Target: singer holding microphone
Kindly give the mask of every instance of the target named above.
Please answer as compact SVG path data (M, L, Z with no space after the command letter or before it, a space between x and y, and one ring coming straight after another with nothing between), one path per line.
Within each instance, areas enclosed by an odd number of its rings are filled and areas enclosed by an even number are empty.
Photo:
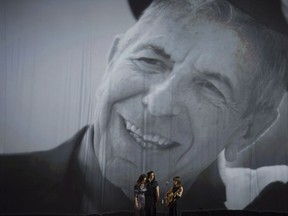
M173 185L167 192L165 196L165 202L167 206L169 209L169 216L181 216L180 200L182 196L184 190L182 184L181 185L181 180L179 176L175 176L173 179Z

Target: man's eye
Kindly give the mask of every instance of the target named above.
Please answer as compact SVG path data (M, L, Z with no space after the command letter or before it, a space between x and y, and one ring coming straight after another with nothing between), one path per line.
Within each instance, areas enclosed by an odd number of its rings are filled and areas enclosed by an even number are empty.
M144 70L153 73L166 72L164 71L168 70L168 69L164 62L158 59L152 58L140 57L142 58L134 59L133 62L142 70Z
M201 81L203 82L199 82L198 85L206 88L207 89L214 91L218 91L218 89L211 83L207 81Z
M218 89L215 85L208 81L202 80L204 81L199 81L198 80L197 85L204 88L217 94L221 96L221 97L225 97L224 96Z
M147 64L148 64L161 67L164 69L165 68L165 64L160 60L151 58L148 58L143 57L136 60L141 61Z
M157 65L161 65L162 63L162 62L156 59L150 58L140 58L136 60L141 61L148 63L148 64Z

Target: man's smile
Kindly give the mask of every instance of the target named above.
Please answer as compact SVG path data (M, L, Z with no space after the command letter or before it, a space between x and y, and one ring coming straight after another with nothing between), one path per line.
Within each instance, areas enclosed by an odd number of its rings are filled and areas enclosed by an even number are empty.
M157 134L145 134L141 128L139 128L132 123L126 120L125 121L126 129L133 139L142 147L146 149L164 149L174 147L178 145L180 145L179 144L169 139L164 137Z

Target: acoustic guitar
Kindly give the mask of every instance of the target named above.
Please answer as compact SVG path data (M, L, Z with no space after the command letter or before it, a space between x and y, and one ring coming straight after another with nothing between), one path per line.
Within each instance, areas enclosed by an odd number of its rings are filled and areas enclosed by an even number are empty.
M178 189L173 194L172 190L171 192L167 193L164 199L165 203L166 206L170 208L175 201L176 201L177 197L177 193L180 191L181 187Z

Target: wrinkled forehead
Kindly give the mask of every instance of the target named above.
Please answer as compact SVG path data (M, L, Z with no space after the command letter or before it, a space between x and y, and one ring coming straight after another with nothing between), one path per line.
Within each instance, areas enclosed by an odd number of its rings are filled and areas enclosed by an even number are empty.
M217 58L227 62L234 61L238 58L244 57L253 49L249 43L248 35L244 37L234 30L230 25L214 20L202 18L200 19L195 19L192 17L184 17L176 19L172 15L171 17L165 16L158 16L153 22L139 21L131 30L128 35L130 45L132 50L138 50L145 46L152 45L160 48L172 58L176 62L182 62L189 58L192 58L196 55L202 55L205 53L207 61L214 56L218 56Z
M175 73L186 71L212 72L219 73L231 80L232 85L239 88L252 80L255 75L255 71L259 65L260 57L255 54L255 49L253 44L253 40L249 40L249 34L246 38L229 25L216 20L206 19L205 18L197 19L185 18L176 20L171 17L159 16L152 22L138 22L130 31L126 37L126 53L132 57L145 55L153 58L159 54L158 51L161 51L161 57L168 58L174 63ZM156 47L156 52L152 53L147 47ZM188 74L194 75L189 72Z

